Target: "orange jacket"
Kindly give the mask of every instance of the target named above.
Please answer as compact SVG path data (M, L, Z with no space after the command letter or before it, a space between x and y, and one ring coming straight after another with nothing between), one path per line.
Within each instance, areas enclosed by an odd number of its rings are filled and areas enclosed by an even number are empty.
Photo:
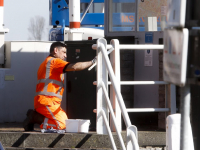
M69 62L64 61L58 58L55 58L50 56L45 59L45 60L40 66L38 70L37 76L36 95L34 99L34 104L35 108L37 108L41 105L45 106L53 104L51 103L53 102L60 103L62 99L62 97L64 90L64 77L63 70L65 67Z

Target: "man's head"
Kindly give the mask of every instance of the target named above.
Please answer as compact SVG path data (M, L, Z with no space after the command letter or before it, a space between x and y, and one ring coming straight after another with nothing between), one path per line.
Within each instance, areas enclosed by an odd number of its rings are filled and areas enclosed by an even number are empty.
M55 57L58 58L62 59L63 60L67 57L66 54L67 49L67 45L63 43L59 42L55 42L51 44L50 51L50 55Z

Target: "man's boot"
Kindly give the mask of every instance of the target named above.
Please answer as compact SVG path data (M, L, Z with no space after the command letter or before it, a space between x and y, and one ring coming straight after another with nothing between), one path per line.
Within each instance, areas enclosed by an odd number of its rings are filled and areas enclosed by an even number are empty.
M33 131L34 129L34 124L36 123L40 125L44 120L45 117L34 110L30 109L27 111L27 117L24 121L23 124L23 128L24 126L25 131Z

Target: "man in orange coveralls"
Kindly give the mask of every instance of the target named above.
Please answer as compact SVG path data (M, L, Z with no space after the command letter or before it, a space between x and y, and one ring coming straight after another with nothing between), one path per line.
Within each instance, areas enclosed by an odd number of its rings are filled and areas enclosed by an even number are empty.
M25 131L30 131L34 130L34 125L35 123L40 124L40 128L43 129L47 129L51 128L59 130L66 129L65 120L68 119L66 114L62 109L60 106L61 105L62 97L64 90L64 73L67 71L77 71L85 69L91 66L92 65L96 62L96 56L92 61L72 63L64 61L67 56L66 57L67 46L64 44L60 42L53 42L50 48L50 54L44 61L40 66L37 73L37 77L36 94L34 100L34 106L35 110L29 109L27 113L27 117L24 121L23 128L24 126Z

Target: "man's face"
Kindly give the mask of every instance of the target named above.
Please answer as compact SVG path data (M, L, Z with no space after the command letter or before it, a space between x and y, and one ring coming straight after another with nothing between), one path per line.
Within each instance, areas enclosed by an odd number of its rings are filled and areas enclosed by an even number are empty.
M55 55L53 55L57 58L61 58L59 59L65 60L66 56L67 58L66 53L66 48L64 47L57 47L53 49L55 50L54 51Z

